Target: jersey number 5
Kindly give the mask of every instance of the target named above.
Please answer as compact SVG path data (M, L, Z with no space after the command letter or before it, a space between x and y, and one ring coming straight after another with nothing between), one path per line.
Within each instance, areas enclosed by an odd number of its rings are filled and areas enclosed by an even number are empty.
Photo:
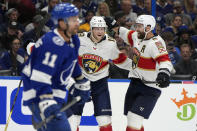
M50 52L46 52L45 54L45 58L42 62L42 64L47 65L52 68L55 66L55 62L57 58L57 55L55 54L51 54Z

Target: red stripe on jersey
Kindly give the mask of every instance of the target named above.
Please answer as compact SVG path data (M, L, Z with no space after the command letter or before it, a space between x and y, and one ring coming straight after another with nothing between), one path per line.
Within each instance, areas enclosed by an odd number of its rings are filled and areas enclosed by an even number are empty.
M156 68L156 61L152 58L148 58L140 57L140 58L138 62L138 67L146 70L155 70Z
M129 31L127 38L128 36L128 40L131 46L133 47L134 43L132 39L132 34L136 31L130 30L132 31Z
M82 56L78 56L78 61L80 66L83 67L82 62Z
M120 64L124 62L127 58L127 57L124 53L120 53L117 59L112 60L113 63L116 64Z
M165 55L162 55L158 57L157 56L155 60L158 62L158 63L166 61L170 61L168 54L163 54Z

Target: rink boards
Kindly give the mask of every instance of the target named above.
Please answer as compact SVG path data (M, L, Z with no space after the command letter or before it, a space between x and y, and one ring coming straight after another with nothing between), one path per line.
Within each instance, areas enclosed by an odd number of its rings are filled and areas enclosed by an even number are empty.
M149 120L144 120L145 131L197 131L197 82L189 81L191 82L184 81L181 83L175 84L171 84L167 89L163 89L163 92L157 103L155 108L152 113ZM113 131L125 131L127 121L125 116L123 115L123 111L124 97L129 84L129 80L109 80L109 86L112 108L113 115L112 119ZM0 131L3 131L6 123L7 118L9 114L11 105L12 105L17 89L20 79L20 77L0 77ZM22 86L18 95L16 103L7 131L12 131L16 130L25 131L34 131L34 130L31 124L31 117L30 112L27 107L22 106ZM80 128L80 131L98 131L97 123L93 115L93 106L91 102L89 102L85 106Z

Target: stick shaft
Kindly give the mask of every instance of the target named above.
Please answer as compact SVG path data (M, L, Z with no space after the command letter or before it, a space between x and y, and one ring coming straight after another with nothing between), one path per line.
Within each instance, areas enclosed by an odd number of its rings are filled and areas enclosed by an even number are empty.
M73 100L63 107L62 107L60 111L63 112L65 111L73 105L76 104L79 100L80 102L81 97L78 96L78 97L73 98ZM44 125L49 122L56 117L54 116L56 115L52 115L42 121L36 125L35 124L35 129L39 129L40 128Z
M15 103L17 99L18 94L21 86L22 80L22 78L19 83L17 91L15 96L14 99L11 109L11 110L8 117L4 131L8 131L7 130L11 117L15 104Z

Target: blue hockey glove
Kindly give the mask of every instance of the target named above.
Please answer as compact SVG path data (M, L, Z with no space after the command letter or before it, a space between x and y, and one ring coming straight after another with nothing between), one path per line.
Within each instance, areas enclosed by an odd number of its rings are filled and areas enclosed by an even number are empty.
M169 70L165 68L161 68L160 70L159 68L159 72L157 77L156 80L159 85L159 87L164 88L168 87L170 83L170 74Z
M62 119L64 117L63 112L60 112L60 105L59 107L57 103L54 99L50 98L43 98L45 99L41 99L41 101L39 103L39 107L42 114L42 116L43 114L45 118L47 118L52 115L55 115L55 119Z
M77 103L80 104L85 104L85 101L86 103L89 99L90 101L90 81L85 78L84 78L80 80L76 80L76 83L74 84L74 88L72 92L71 93L74 97L79 96L81 97L81 100Z

